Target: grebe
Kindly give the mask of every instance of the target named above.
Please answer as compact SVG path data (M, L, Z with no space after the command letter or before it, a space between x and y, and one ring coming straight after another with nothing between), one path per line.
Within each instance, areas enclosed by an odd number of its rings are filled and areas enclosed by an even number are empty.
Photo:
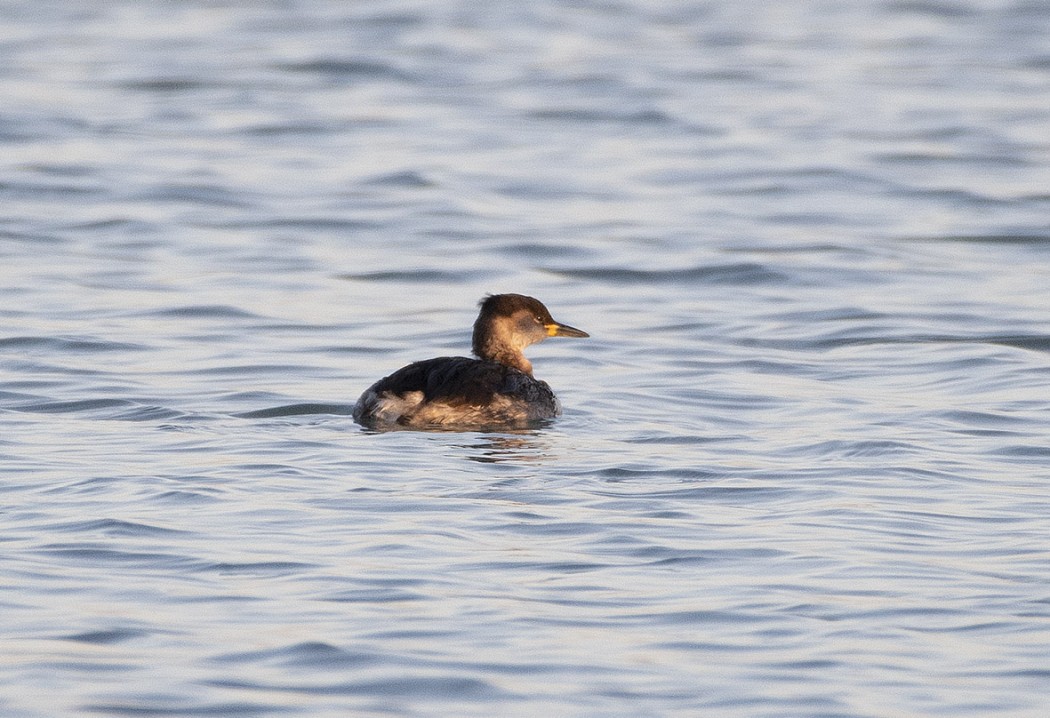
M358 423L371 428L420 428L506 426L522 426L536 420L552 418L562 413L560 404L547 383L533 378L531 362L523 355L524 348L552 336L589 337L584 331L556 322L546 307L535 298L517 294L499 294L486 296L479 304L480 312L473 329L472 351L479 358L443 357L415 362L378 381L364 392L354 407L353 416Z

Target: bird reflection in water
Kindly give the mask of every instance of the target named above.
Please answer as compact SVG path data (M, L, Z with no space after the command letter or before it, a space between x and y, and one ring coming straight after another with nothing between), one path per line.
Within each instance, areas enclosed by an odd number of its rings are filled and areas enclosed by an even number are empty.
M487 434L479 436L475 442L461 445L463 449L472 452L465 458L480 463L525 462L537 462L549 459L551 455L551 444L540 432L523 430L519 432L504 432L497 434Z

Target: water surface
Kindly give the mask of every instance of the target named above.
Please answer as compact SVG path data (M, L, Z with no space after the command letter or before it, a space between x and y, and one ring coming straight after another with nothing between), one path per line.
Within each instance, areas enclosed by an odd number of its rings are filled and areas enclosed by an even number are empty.
M7 4L0 48L0 503L1 713L5 715L580 716L1044 716L1050 707L1050 51L1050 8L1035 2L565 3L370 2ZM373 381L413 359L467 352L477 299L500 290L533 294L592 339L543 343L529 355L567 409L559 421L526 432L367 433L349 419L354 399Z

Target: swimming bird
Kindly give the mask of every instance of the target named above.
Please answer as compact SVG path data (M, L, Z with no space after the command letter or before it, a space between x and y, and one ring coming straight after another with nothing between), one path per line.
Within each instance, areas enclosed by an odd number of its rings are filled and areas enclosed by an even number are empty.
M522 352L526 347L550 337L589 337L586 332L555 321L546 307L536 298L518 294L489 295L481 300L479 315L473 326L472 349L477 358L459 357L441 357L412 363L379 380L363 393L354 408L353 417L358 423L371 428L425 428L523 426L537 420L552 418L562 413L560 404L548 384L533 377L532 365Z

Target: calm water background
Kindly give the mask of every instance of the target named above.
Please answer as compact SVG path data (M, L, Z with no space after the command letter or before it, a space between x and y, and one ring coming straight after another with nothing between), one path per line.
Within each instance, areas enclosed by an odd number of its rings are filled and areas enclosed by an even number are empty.
M255 716L1047 716L1050 703L1050 4L1034 0L879 2L427 2L3 2L0 11L0 713L7 718L74 715ZM494 290L531 293L594 338L535 346L530 356L567 407L557 423L524 433L365 433L348 419L353 400L372 381L412 359L466 352L477 299Z

